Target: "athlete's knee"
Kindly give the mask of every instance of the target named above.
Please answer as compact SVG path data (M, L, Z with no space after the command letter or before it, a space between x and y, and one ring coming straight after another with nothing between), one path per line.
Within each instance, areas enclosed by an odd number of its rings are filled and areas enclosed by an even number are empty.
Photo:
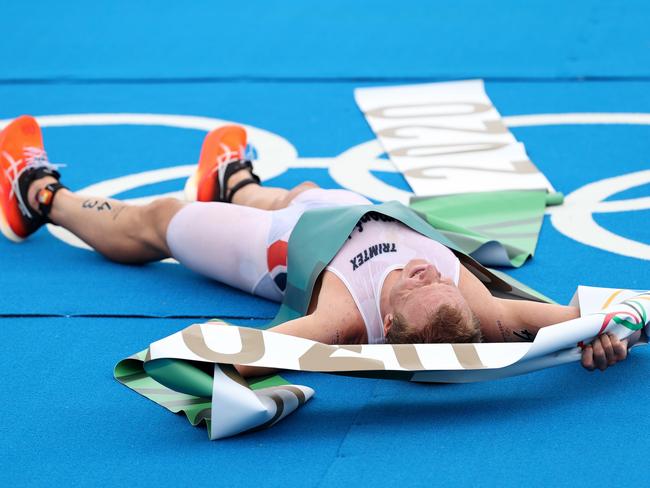
M305 181L292 189L291 192L296 191L300 193L309 189L315 189L320 187L315 183L311 181Z
M154 223L154 225L158 225L162 224L166 226L174 215L184 206L184 203L175 198L167 197L157 199L144 206L144 217L150 222Z
M155 247L161 247L166 250L166 234L169 223L173 217L185 204L177 199L169 197L155 200L150 203L141 207L140 213L136 223L139 227L139 233L140 239Z
M302 193L306 191L312 189L316 189L320 187L315 183L310 181L306 181L298 185L292 189L283 197L280 200L275 206L277 208L282 208L286 207L290 204L292 200Z

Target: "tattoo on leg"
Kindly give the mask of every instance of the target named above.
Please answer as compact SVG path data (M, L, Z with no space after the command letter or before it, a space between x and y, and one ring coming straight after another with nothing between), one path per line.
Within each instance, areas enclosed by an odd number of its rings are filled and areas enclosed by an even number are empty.
M111 205L107 200L102 201L98 200L85 200L82 204L82 208L89 209L94 209L99 212L106 210L113 210Z

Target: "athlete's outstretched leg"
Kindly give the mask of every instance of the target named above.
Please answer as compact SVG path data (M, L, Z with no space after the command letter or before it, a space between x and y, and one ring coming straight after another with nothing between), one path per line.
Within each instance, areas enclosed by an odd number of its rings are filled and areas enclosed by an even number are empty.
M109 259L123 263L143 263L160 260L171 256L166 240L166 231L171 218L183 207L184 203L172 198L158 199L149 204L140 206L132 205L112 199L82 196L62 188L56 195L49 215L52 222L67 229ZM35 194L48 183L42 179L34 182L30 189L30 204L35 205Z
M144 263L172 256L195 271L230 285L275 300L281 299L284 288L282 278L286 263L286 245L293 226L304 209L321 206L370 203L361 196L340 190L305 190L316 187L312 184L303 184L292 190L262 187L250 170L250 164L240 160L227 139L216 137L242 133L240 128L226 127L210 133L203 148L214 152L219 162L208 165L198 186L199 197L219 195L220 200L235 200L236 205L220 202L196 202L188 204L171 198L160 199L143 206L134 206L116 200L75 194L59 184L55 165L50 164L43 148L40 128L32 117L19 117L0 133L0 230L15 242L24 239L46 222L52 222L71 231L103 255L115 261L126 263ZM300 205L290 205L296 196L300 196Z
M117 200L79 195L61 188L53 201L49 215L52 222L65 227L109 259L124 263L143 263L173 257L189 268L201 274L243 290L277 300L282 299L281 291L266 276L268 272L267 241L273 221L272 212L255 208L216 202L202 202L186 203L170 198L158 199L145 206L130 205ZM39 191L57 180L50 175L36 180L30 186L28 197L30 207L37 208L38 204L36 197Z
M43 148L40 128L32 117L19 117L0 133L0 229L10 240L21 241L47 222L60 225L71 231L105 256L115 261L129 263L142 263L172 256L193 270L230 285L276 300L281 299L281 290L269 273L268 239L273 235L272 230L276 219L273 212L255 208L218 202L196 202L188 204L169 198L157 200L148 205L134 206L116 200L75 194L61 185L56 165L50 163ZM280 220L290 223L297 218L296 208L284 210L293 214ZM270 255L277 261L278 253Z
M0 229L5 236L14 241L23 240L45 223L50 222L65 227L108 258L117 261L131 263L142 263L168 257L170 253L165 240L167 226L172 216L184 205L180 202L172 199L164 199L145 206L132 206L115 200L77 195L69 191L58 182L59 176L56 165L50 163L45 152L40 129L34 117L22 116L10 123L0 134Z
M305 191L310 189L319 188L318 185L312 182L304 182L290 190L280 188L268 187L262 186L258 184L250 184L235 193L233 197L232 202L238 205L243 205L268 210L277 210L287 207L296 196ZM229 182L229 186L233 186L239 182L247 178L246 170L242 170L232 176Z

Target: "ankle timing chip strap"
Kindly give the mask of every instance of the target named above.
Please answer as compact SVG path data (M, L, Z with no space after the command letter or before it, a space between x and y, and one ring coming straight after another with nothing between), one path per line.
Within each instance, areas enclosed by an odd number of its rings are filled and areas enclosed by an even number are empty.
M38 191L36 198L38 204L39 210L43 218L45 218L46 222L51 223L51 221L49 218L49 214L51 210L54 198L56 194L60 189L67 188L63 185L58 182L54 182L47 185Z

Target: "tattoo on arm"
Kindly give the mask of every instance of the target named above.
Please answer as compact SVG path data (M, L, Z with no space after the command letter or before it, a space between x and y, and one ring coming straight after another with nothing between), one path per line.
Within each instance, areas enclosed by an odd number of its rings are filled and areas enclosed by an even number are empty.
M534 340L535 336L535 335L526 329L525 329L518 331L514 331L513 334L523 340L528 342L532 342Z
M507 328L503 326L502 322L499 320L497 320L497 325L504 342L508 342L509 337L509 333L511 333L510 329Z
M535 334L530 332L528 329L523 329L518 331L510 329L509 327L504 326L500 320L497 320L497 326L502 337L505 342L522 341L531 342L535 339Z

